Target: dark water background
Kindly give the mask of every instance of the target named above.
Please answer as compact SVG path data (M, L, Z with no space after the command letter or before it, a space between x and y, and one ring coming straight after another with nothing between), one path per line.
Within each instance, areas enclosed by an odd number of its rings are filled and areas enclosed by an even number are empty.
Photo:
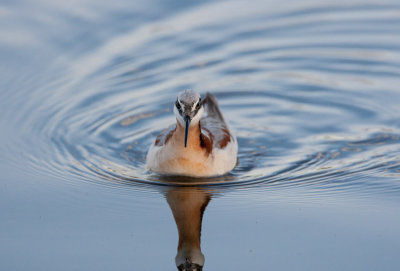
M188 183L201 185L185 188L183 193L204 193L212 198L203 217L202 250L206 259L205 270L400 270L400 4L396 1L252 1L248 2L124 1L15 1L3 1L0 7L0 270L175 270L174 260L178 238L175 222L165 198L169 192L179 190L175 185ZM177 93L185 88L214 93L239 140L239 166L228 176L208 180L164 179L145 170L145 154L159 131L174 121L172 106Z

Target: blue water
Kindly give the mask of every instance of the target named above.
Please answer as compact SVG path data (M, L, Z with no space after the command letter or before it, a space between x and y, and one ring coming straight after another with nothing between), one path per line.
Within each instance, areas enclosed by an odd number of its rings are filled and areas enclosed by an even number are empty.
M205 270L400 270L400 231L400 69L400 4L396 1L341 1L333 3L320 1L215 1L211 2L165 1L86 0L67 2L41 0L0 2L0 270L175 270L178 234L171 201L188 213L195 213L197 204L207 204L202 220L201 249L205 257ZM172 110L177 93L185 88L214 93L239 142L239 165L225 177L206 179L165 178L145 170L146 151L161 130L175 121Z

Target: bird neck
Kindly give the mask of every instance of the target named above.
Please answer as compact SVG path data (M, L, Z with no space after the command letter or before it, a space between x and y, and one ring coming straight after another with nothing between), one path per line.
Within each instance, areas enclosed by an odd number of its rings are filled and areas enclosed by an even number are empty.
M187 147L192 149L193 148L199 148L200 146L200 126L199 122L195 123L192 123L189 127L188 132ZM179 121L177 121L177 126L175 135L177 142L182 142L182 146L184 146L185 128L185 127L181 125Z

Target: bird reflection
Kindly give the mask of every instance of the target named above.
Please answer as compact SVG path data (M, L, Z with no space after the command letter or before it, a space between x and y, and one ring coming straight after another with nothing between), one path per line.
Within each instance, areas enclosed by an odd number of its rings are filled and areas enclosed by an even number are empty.
M174 187L167 190L166 197L167 201L172 211L177 227L179 235L178 250L175 260L177 268L182 271L195 270L202 270L205 260L204 256L201 251L200 241L201 237L201 230L203 214L211 198L211 194L206 192L198 187Z

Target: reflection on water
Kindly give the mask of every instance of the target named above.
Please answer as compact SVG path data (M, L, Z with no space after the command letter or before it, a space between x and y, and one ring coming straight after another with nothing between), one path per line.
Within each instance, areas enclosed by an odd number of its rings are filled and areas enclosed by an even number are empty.
M202 270L205 260L203 253L201 251L201 231L203 214L211 198L210 194L197 187L170 187L166 193L166 198L174 217L178 230L179 235L178 252L175 259L176 265L179 270Z

